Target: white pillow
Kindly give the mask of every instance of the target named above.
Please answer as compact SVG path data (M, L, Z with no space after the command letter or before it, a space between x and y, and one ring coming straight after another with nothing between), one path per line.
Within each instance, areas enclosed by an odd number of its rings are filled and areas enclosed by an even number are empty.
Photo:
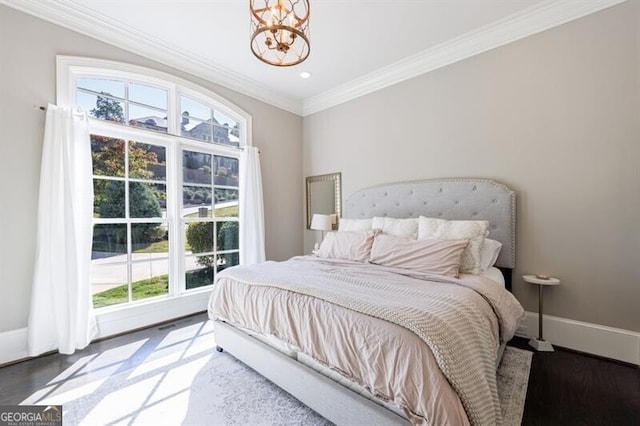
M461 239L467 239L470 241L462 256L462 264L460 270L461 273L479 274L481 270L480 251L486 235L488 235L488 221L454 220L448 220L424 217L420 215L419 222L419 226L418 239L460 240Z
M381 232L378 230L369 230L367 231L352 231L328 232L325 236L317 252L317 256L324 258L343 259L361 262L366 262L369 258L371 249L375 236Z
M364 219L350 219L340 218L339 221L338 231L366 231L372 229L372 218Z
M418 232L418 218L408 218L404 219L384 217L374 217L372 223L372 228L376 229L380 229L386 234L399 237L417 240Z
M480 269L483 271L487 270L495 264L500 253L502 247L502 243L493 239L485 238L485 239L480 251Z

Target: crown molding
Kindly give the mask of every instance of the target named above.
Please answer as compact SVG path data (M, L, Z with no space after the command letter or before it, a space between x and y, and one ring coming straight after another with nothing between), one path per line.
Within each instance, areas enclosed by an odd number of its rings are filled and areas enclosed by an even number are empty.
M260 83L222 66L203 61L194 56L185 54L177 47L144 33L124 26L120 22L97 15L89 9L71 0L0 0L0 3L34 16L183 71L298 115L307 116L409 79L518 40L627 1L626 0L547 0L522 11L377 70L320 94L301 101L269 89Z
M262 84L220 65L204 61L192 55L187 55L177 47L150 35L125 26L118 21L99 15L82 5L69 0L44 1L40 0L0 0L2 4L44 20L96 39L207 80L298 115L302 114L302 102L267 88Z
M548 0L488 25L467 33L390 65L379 69L321 94L303 100L303 116L307 116L420 75L504 45L621 3L628 0L572 0L568 1Z

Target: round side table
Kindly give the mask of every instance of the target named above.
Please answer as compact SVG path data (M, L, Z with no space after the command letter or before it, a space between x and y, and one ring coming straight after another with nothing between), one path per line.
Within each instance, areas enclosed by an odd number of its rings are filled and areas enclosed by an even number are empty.
M532 338L528 344L538 351L544 351L553 352L554 350L550 342L543 340L543 287L549 285L560 285L560 280L556 278L537 275L525 275L522 277L525 282L538 285L539 289L539 295L538 293L539 303L538 317L539 331L538 338Z

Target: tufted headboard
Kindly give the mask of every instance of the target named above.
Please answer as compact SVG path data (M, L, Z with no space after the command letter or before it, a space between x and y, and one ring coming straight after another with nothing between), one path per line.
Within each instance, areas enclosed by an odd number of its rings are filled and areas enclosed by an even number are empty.
M489 220L490 238L500 241L504 245L495 266L511 269L515 267L515 192L504 185L488 179L459 178L392 183L359 190L348 197L345 204L344 217L354 219L381 216L401 218L425 216L438 218L458 220Z

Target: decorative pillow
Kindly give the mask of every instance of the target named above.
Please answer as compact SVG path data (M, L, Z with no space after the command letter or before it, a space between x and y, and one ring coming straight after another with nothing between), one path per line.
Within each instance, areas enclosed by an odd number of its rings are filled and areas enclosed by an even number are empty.
M408 218L404 219L384 217L374 217L372 223L372 228L377 229L381 229L385 234L416 240L418 235L418 218Z
M485 238L482 246L480 252L480 267L481 271L485 271L491 267L495 264L500 253L502 247L502 243L493 239Z
M458 240L463 239L469 239L469 244L462 254L462 262L460 272L467 273L476 274L480 273L480 250L484 242L485 236L488 235L488 221L452 220L447 220L431 218L420 216L419 221L419 226L418 239Z
M351 219L339 218L339 224L338 231L366 231L372 229L372 218L364 219Z
M317 255L323 258L343 259L361 262L366 262L369 258L371 249L375 236L381 232L378 230L369 230L367 231L352 231L328 232L325 236L318 250Z
M372 263L392 267L400 268L415 272L433 275L442 275L458 277L461 263L461 256L470 240L412 240L379 233L374 239L369 260Z

